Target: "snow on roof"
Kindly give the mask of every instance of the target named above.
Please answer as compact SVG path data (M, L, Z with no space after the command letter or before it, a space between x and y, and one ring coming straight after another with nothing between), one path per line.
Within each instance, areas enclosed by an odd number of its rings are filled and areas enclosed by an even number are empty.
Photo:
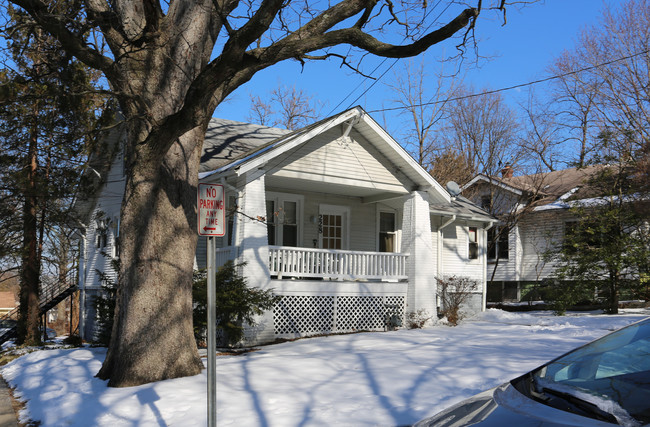
M463 187L464 189L479 183L486 183L498 186L519 195L526 193L535 198L536 210L555 209L567 209L570 201L598 197L598 190L588 184L589 179L609 166L603 165L593 165L582 168L572 168L544 173L514 176L509 178L482 175L478 175Z

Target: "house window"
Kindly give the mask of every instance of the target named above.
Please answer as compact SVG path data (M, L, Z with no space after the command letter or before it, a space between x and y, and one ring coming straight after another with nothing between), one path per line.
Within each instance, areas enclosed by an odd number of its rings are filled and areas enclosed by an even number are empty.
M302 196L287 194L276 194L270 193L267 195L266 208L268 242L269 245L276 245L297 247L299 244L301 231L302 205Z
M481 199L481 206L484 210L489 211L491 210L492 204L492 197L488 195L489 196L482 196Z
M96 247L102 249L106 247L108 238L107 230L102 230L98 229L97 231L96 240Z
M281 224L282 224L282 233L283 245L297 247L298 245L298 226L297 219L298 203L294 201L284 201L282 205L280 214L283 216Z
M108 229L110 221L106 218L105 218L103 213L98 213L95 220L95 239L96 247L100 249L106 248L108 241Z
M394 212L379 212L379 252L396 252L396 216Z
M234 229L234 220L237 213L237 209L236 196L230 195L227 199L226 213L227 231L227 245L232 246L234 242L234 237L233 233Z
M508 229L505 227L494 227L488 230L488 245L487 252L488 260L509 259L509 250Z
M468 259L478 259L478 232L477 227L469 227L468 232L469 230L468 241Z

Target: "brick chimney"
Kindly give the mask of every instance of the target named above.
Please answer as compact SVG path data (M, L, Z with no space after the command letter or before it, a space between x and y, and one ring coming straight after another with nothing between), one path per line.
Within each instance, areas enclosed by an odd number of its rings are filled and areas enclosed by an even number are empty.
M508 163L506 163L506 164L501 170L502 178L512 178L514 171L512 166Z

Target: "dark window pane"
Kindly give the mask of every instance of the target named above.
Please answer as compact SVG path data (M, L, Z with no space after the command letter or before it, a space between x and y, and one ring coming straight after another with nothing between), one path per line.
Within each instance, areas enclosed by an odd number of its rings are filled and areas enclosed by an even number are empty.
M509 259L509 248L508 233L506 228L500 229L500 234L498 244L498 255L499 259Z
M469 259L477 259L478 257L478 243L471 242L469 245Z
M487 255L488 259L492 260L496 259L496 249L497 243L495 239L496 235L495 227L494 227L488 230L488 240Z
M270 201L266 201L267 228L268 242L269 245L276 245L276 241L275 214L275 204L272 200Z
M380 212L380 232L395 232L395 214L391 212Z
M386 233L380 233L379 242L379 252L395 252L395 235Z
M283 240L282 245L287 246L298 247L297 232L297 225L283 225Z
M468 238L469 240L469 244L468 249L469 259L478 259L478 242L477 227L469 227L469 234Z

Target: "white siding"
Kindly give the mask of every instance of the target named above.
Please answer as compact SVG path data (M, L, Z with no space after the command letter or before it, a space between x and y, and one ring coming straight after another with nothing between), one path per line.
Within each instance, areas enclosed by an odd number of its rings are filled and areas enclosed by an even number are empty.
M351 138L344 141L340 139L341 129L336 128L314 138L286 155L281 157L268 166L268 176L285 177L298 177L319 182L347 183L360 187L398 191L404 191L404 187L410 188L413 184L391 165L385 157L381 154L360 135L354 131L350 133Z
M484 275L484 271L483 260L485 256L485 246L483 240L482 226L475 224L471 224L467 225L463 223L455 222L443 229L442 262L440 269L439 275L450 275L465 276L482 282ZM476 227L479 231L479 255L477 259L469 259L469 240L468 227Z
M549 211L534 212L522 220L520 226L522 239L523 253L521 264L521 280L526 281L537 281L549 277L553 271L553 265L545 263L541 256L553 245L562 243L564 233L564 222L572 217L569 214L566 210L547 210Z
M100 191L98 201L92 212L86 231L85 275L84 288L101 286L97 270L101 271L112 277L116 277L112 262L112 258L115 254L122 197L124 190L123 160L122 155L118 154L115 159L108 175L105 180L106 184ZM106 247L97 249L97 231L95 219L100 216L110 221L107 231L107 238Z

